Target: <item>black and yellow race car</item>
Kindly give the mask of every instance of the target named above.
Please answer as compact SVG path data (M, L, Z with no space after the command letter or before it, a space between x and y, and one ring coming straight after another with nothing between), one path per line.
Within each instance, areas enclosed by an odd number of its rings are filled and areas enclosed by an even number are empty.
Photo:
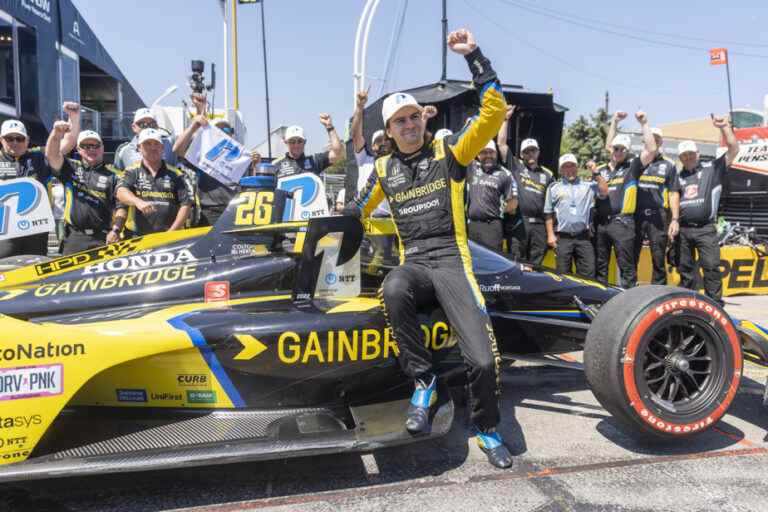
M429 433L415 437L404 430L403 420L412 384L402 375L396 360L397 348L385 321L376 293L389 269L398 264L397 240L390 220L323 217L297 222L282 221L288 193L275 188L272 177L244 178L240 192L215 226L146 236L0 273L0 481L153 469L369 450L446 434L454 418L451 391L441 392ZM474 272L484 293L502 357L509 359L539 357L583 349L587 381L602 405L630 432L661 437L684 437L707 429L725 414L739 386L744 356L768 364L768 332L750 321L734 321L720 306L701 295L674 287L646 286L625 291L574 275L564 275L512 261L503 255L472 245ZM437 304L420 311L425 344L432 349L444 389L462 380L465 371L454 334Z

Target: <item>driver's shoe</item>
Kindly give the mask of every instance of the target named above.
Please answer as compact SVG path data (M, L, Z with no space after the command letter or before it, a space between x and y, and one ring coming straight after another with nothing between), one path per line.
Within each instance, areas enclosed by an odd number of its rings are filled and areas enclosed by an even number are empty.
M429 425L429 417L430 407L436 403L437 399L437 384L436 375L428 374L423 377L416 380L414 393L413 394L407 411L405 425L406 430L412 434L417 434L425 431Z
M490 464L498 468L503 469L511 467L513 463L513 458L511 453L504 443L499 433L492 429L487 431L476 430L476 440L479 447L486 455Z

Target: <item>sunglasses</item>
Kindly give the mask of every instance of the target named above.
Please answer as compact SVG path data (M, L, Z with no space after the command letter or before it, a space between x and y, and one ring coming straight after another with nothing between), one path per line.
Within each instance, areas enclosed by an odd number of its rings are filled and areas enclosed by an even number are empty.
M626 148L622 146L614 146L613 149L614 152L622 152L627 151L627 148Z
M138 127L142 129L153 128L157 128L157 123L153 121L141 121L136 123Z
M8 142L11 143L22 143L27 140L26 139L25 137L19 136L7 136L3 138Z
M79 147L84 150L96 150L101 148L103 146L99 143L95 143L91 144L84 143L86 144L81 144Z
M234 129L231 127L227 126L223 126L219 128L222 131L226 134L228 135L232 135L234 133Z

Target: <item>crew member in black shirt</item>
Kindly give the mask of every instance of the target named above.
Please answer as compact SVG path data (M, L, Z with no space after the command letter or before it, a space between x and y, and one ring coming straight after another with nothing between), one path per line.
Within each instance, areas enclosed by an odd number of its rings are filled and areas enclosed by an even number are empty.
M725 138L727 146L727 152L715 161L701 163L695 141L684 141L679 144L679 158L683 167L678 176L680 191L679 248L680 259L679 270L681 281L680 285L693 290L696 281L694 273L694 250L698 251L700 266L703 272L705 293L711 298L722 304L722 279L719 271L720 251L715 224L722 190L723 180L729 166L738 155L739 145L727 118L718 117L713 119L713 124ZM669 229L669 236L674 237L677 233L678 227L674 218Z
M597 223L596 244L596 276L599 281L607 282L611 250L615 249L619 272L619 284L626 288L634 287L637 283L636 263L634 255L635 225L634 219L637 197L637 181L643 171L656 157L657 147L644 112L639 111L634 115L641 126L644 144L644 148L639 158L629 158L630 138L625 134L616 135L610 142L611 160L597 169L608 184L608 197L596 200ZM609 134L615 133L617 122L626 117L626 113L618 112L613 117Z
M539 144L535 139L529 138L522 141L520 149L521 158L517 158L509 148L507 141L508 135L508 124L515 111L515 106L508 106L505 121L500 130L497 139L501 159L505 166L512 174L517 186L518 198L518 211L516 215L506 214L504 221L504 229L510 253L514 259L529 261L537 265L541 264L547 250L547 235L543 210L547 187L555 180L553 172L538 163L540 153Z
M308 156L304 154L306 142L303 128L295 125L287 127L284 134L284 141L289 150L283 157L279 158L273 162L277 167L277 179L307 172L318 174L344 157L344 148L328 114L320 114L320 121L326 129L329 139L329 150Z
M468 201L468 235L470 239L494 250L501 251L502 247L503 233L501 216L502 212L502 204L504 213L514 214L517 207L517 188L511 173L498 164L497 151L492 139L478 155L476 161L469 166L467 179Z
M139 133L138 146L142 156L142 160L126 169L117 186L117 197L121 204L129 207L126 228L134 234L142 235L151 233L183 229L193 201L191 192L181 170L167 165L163 159L164 148L161 133L157 130L148 127Z
M0 128L0 140L2 147L0 154L0 181L26 177L35 178L47 188L51 179L51 171L46 161L42 147L29 147L29 139L25 125L20 120L10 119L3 122ZM48 251L48 232L0 241L0 258L19 255L46 255ZM73 122L79 127L79 104L68 102L64 104L64 110L68 112ZM68 153L74 146L74 139L66 136L62 143L62 150Z
M663 132L658 128L652 128L652 133L660 152L639 178L635 219L636 232L635 236L634 253L636 262L639 262L640 253L645 239L649 242L652 264L652 284L667 285L667 275L665 263L666 252L669 239L668 234L670 219L679 219L679 187L676 183L677 179L677 170L674 162L661 153Z
M117 169L103 162L104 150L101 138L98 133L89 130L78 133L77 146L80 160L65 159L61 151L61 140L71 128L70 124L63 121L57 121L54 125L45 148L47 158L53 174L61 181L65 191L64 219L66 224L65 237L62 243L62 253L67 255L118 241L123 221L116 221L116 226L112 225L113 210L117 207L115 194L118 178Z

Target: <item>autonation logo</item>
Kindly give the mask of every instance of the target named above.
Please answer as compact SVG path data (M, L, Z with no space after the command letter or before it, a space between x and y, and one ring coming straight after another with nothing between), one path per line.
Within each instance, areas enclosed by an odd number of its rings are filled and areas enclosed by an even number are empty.
M21 0L21 7L50 23L51 21L51 0Z

